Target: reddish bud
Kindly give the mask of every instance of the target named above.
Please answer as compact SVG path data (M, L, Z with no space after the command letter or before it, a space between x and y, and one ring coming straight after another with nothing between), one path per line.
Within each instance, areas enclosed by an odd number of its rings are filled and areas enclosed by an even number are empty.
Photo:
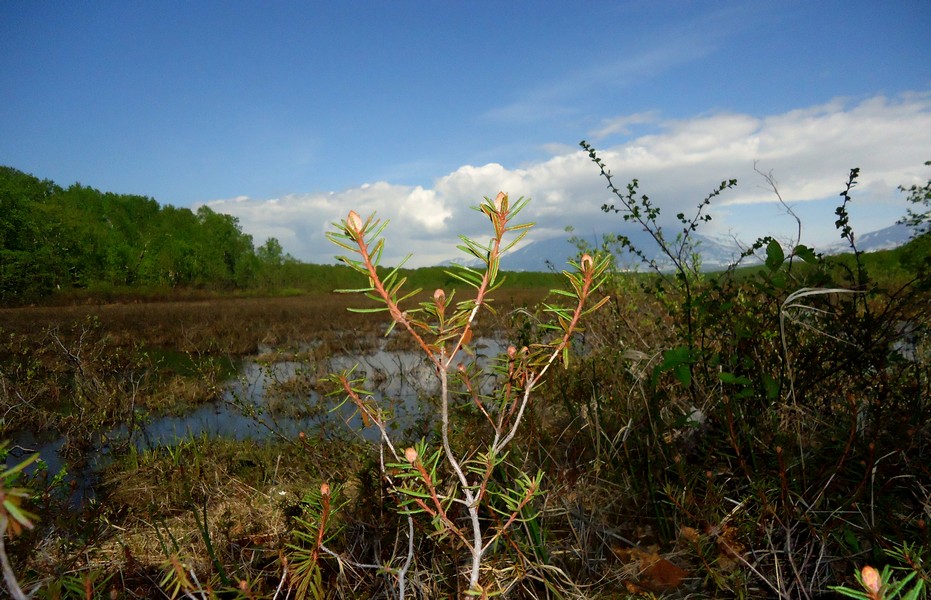
M508 357L512 360L516 359L517 354L517 350L515 346L512 345L508 347L507 352Z
M861 575L864 587L877 597L878 597L882 585L880 573L873 567L867 565L862 568Z
M593 259L590 254L585 253L581 258L580 262L580 266L582 271L587 272L593 269L594 264Z
M414 464L418 459L418 454L416 450L412 447L408 447L404 453L405 457L410 463Z
M320 487L320 492L323 497L329 496L330 492L330 487L328 483L329 482L323 482Z
M683 538L693 543L697 543L700 539L700 535L697 529L688 526L684 526L680 528L680 533Z
M507 205L508 195L503 192L499 192L495 199L494 204L497 211L501 212L503 208L505 210L507 209Z
M445 304L445 298L446 298L444 290L440 288L435 290L433 295L434 301L439 305Z
M356 212L351 210L348 215L347 220L347 226L351 233L361 234L363 227L363 223L361 218Z

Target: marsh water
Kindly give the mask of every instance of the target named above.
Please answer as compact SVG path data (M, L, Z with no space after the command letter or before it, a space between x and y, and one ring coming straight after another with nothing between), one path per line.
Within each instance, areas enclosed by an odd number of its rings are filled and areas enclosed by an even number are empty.
M434 370L421 352L388 349L384 339L374 344L370 351L356 355L334 355L325 360L299 359L269 347L260 348L259 356L241 361L237 375L225 382L221 397L215 401L191 407L180 414L153 417L99 433L92 449L81 456L65 458L68 439L61 437L40 437L27 430L12 434L7 465L11 466L29 454L38 453L52 477L64 467L67 471L66 481L73 482L72 504L78 505L94 497L100 469L112 461L114 451L125 451L129 445L141 452L204 436L243 440L295 439L300 433L329 440L352 434L377 443L381 434L377 428L366 425L351 401L340 405L342 395L328 396L319 384L325 375L354 368L352 378L364 379L364 387L371 392L371 398L386 415L389 432L400 439L414 440L428 435L436 418L439 384ZM502 352L505 344L493 338L478 338L470 350L473 356L457 356L456 360L474 360L484 368ZM493 376L488 375L480 384L486 392L493 384Z

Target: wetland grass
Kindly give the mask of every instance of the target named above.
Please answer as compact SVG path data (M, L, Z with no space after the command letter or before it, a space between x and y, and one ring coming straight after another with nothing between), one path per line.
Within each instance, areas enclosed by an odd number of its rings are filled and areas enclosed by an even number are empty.
M61 453L74 477L44 466L30 472L26 482L38 492L33 502L44 510L37 529L10 541L7 546L19 572L33 581L46 581L49 594L75 577L94 586L94 595L120 589L120 597L144 597L157 588L161 571L174 546L184 550L196 572L210 572L220 559L224 571L269 594L281 571L276 560L290 530L303 513L303 493L324 471L362 511L373 506L372 456L338 423L326 434L254 441L198 436L165 447L141 448L129 438L157 415L182 414L195 406L216 401L242 361L250 358L271 366L294 360L307 370L273 382L269 407L271 418L299 416L287 398L314 392L320 396L318 364L332 355L365 353L385 333L381 315L350 315L346 295L320 295L266 298L216 298L145 303L91 304L0 309L0 379L4 413L0 434L5 439L20 430L64 439ZM91 468L90 453L103 450L109 458L95 475L95 500L74 505L75 489L87 483L73 480ZM530 303L544 294L541 290L516 289L509 296L514 302ZM101 440L99 432L121 427L125 438ZM212 551L207 550L203 526L211 533ZM501 325L487 321L483 332ZM203 511L199 527L194 509Z
M511 597L617 598L658 597L779 597L763 580L773 581L805 598L845 580L864 563L920 566L919 577L927 577L931 481L927 334L919 340L914 363L883 352L884 327L859 328L860 335L877 335L872 354L852 354L851 345L802 330L788 332L796 357L799 402L793 406L766 387L779 373L778 315L764 292L746 285L729 313L710 313L707 336L711 357L727 357L745 379L723 382L708 362L695 365L694 391L682 385L673 369L663 370L665 352L678 344L670 303L620 278L613 282L612 301L578 338L583 352L567 370L557 370L528 411L525 431L514 439L511 454L522 468L543 471L546 490L536 518L522 525L520 535L504 540L509 558L489 565L488 575L506 583L519 568L523 578ZM282 581L291 547L314 547L313 507L323 480L330 482L341 542L358 557L401 553L388 542L403 536L369 444L337 421L327 431L259 441L195 436L181 443L146 449L127 444L109 448L114 461L102 468L96 500L74 507L70 482L42 469L18 483L37 491L27 506L40 517L35 528L7 541L6 549L23 586L42 584L38 598L109 598L148 598L160 594L173 556L206 587L231 590L244 580L254 598L272 598ZM210 299L184 302L0 309L4 435L26 426L66 435L65 454L75 460L98 445L94 431L213 401L233 367L258 356L266 366L292 360L308 367L306 375L281 378L275 416L287 416L290 396L318 390L319 362L330 354L363 354L385 333L382 315L348 315L346 296ZM496 321L482 323L483 331L507 330L512 340L530 344L540 332L534 311L508 309L534 305L544 292L503 289ZM429 597L442 597L459 576L455 549L440 542L417 546L418 587ZM378 577L349 579L349 566L321 562L320 585L345 597L387 597ZM823 304L820 328L842 338L864 318L840 301ZM452 444L465 444L487 432L481 414L456 406ZM927 323L928 294L920 291L900 305L915 323ZM869 300L883 319L898 318L879 293ZM541 566L555 566L570 579L563 581ZM700 408L704 422L689 418ZM221 570L234 585L223 586Z

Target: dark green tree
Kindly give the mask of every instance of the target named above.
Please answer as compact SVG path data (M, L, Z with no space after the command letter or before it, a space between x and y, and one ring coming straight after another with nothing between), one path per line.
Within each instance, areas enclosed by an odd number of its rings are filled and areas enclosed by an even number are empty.
M260 257L256 253L251 236L243 232L236 217L219 213L204 205L195 211L169 205L161 206L153 199L143 196L108 193L76 183L66 189L9 167L0 167L0 303L11 304L33 301L60 290L72 288L107 289L137 286L157 287L242 288L255 285L263 271L271 269L279 280L282 267L293 259L285 254L276 239L267 242Z
M62 275L54 254L48 246L49 230L47 202L62 190L52 182L36 178L9 167L0 167L0 303L23 302L51 293L59 283Z
M245 287L252 283L257 267L253 245L251 236L242 232L237 218L232 216L215 212L206 206L201 206L197 212L197 218L203 229L201 238L205 244L201 247L206 257L203 263L210 271L203 274L209 280L218 282L227 287Z

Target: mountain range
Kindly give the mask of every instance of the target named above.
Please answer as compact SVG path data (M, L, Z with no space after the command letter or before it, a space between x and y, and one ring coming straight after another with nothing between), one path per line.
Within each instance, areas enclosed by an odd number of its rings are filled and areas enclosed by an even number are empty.
M502 269L512 271L539 271L562 270L570 259L578 256L579 248L568 240L570 235L561 236L531 242L506 254L502 259ZM741 245L734 239L724 236L711 236L694 233L693 237L698 243L697 249L701 256L701 263L704 270L711 271L723 269L731 265L741 252ZM905 225L897 224L855 237L855 241L859 250L868 252L895 248L908 242L912 235L912 229ZM657 244L649 234L642 230L626 233L634 246L642 250L647 257L653 259L663 268L668 267L668 259L661 253ZM617 257L617 264L622 268L628 268L643 271L647 269L640 259L627 251ZM845 240L814 250L828 255L839 254L850 251L849 245ZM592 238L577 236L584 239L585 243L593 247L600 246L600 242ZM448 261L471 266L478 266L478 260ZM746 264L753 264L751 259Z

